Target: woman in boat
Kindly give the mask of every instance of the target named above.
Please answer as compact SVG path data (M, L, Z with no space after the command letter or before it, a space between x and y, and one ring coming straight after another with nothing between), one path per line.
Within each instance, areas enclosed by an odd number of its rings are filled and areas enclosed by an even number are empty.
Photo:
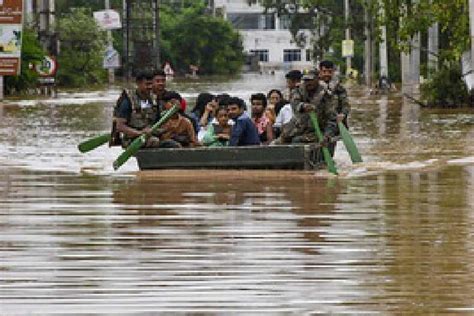
M205 135L202 142L204 146L211 147L217 147L228 146L230 138L232 127L229 123L229 119L228 112L226 107L221 107L216 111L216 116L217 122L211 123L208 127Z
M272 124L274 124L276 117L276 113L275 108L278 103L282 100L283 100L283 96L281 91L277 89L273 89L268 92L267 96L268 102L268 106L267 106L265 111L266 115L270 120Z
M201 141L204 136L206 132L207 127L215 116L218 105L215 95L205 92L199 94L196 101L196 104L190 115L196 127L195 131L198 136L198 140Z
M252 108L251 107L252 119L253 122L257 128L258 133L260 140L262 144L269 144L273 139L273 124L270 119L269 119L265 110L267 106L267 100L264 94L260 93L252 95L250 100Z

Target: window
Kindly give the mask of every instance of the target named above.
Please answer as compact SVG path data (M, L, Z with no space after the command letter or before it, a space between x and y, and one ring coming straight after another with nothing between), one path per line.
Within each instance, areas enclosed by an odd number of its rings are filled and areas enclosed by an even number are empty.
M260 16L259 30L260 29L275 29L276 25L275 24L275 16L272 14L264 14Z
M297 27L302 30L305 29L314 29L315 27L313 23L313 19L312 16L306 13L298 13L297 15L291 16L287 14L282 14L280 17L280 29L289 29L294 22Z
M227 18L232 24L235 28L247 30L252 29L275 29L275 18L274 14L245 13L228 13Z
M290 29L291 24L291 20L289 15L281 15L280 18L280 29Z
M283 52L283 58L284 62L288 62L301 61L301 50L299 49L285 49Z
M258 29L259 27L259 20L260 14L256 13L257 14L249 13L244 14L242 13L228 13L227 15L227 19L231 22L234 27L238 29Z
M306 60L307 62L311 62L312 60L312 51L311 49L307 49L306 52Z
M255 56L258 56L258 60L261 62L268 62L269 60L269 50L250 50L250 53Z

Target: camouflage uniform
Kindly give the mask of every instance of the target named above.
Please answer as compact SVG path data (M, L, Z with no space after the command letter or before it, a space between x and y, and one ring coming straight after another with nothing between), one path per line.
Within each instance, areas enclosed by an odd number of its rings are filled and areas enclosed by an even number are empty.
M304 105L307 104L314 106L318 119L319 124L324 136L333 137L337 135L337 127L336 118L337 100L332 93L326 89L323 85L319 85L314 93L310 94L303 84L299 89L293 89L291 97L291 103L294 115L291 121L283 127L281 143L308 143L317 141L313 125L308 113L304 111Z
M341 113L345 115L343 122L346 127L348 127L348 124L347 119L351 109L348 99L347 91L346 90L338 80L333 80L328 83L328 88L331 92L337 99L337 114Z
M159 118L159 112L158 105L154 103L151 97L141 100L136 91L131 91L123 90L121 95L114 110L114 117L126 118L128 126L138 130L141 130L147 127L151 127ZM158 140L156 137L150 137L147 142L146 147L155 147ZM121 139L122 146L127 147L133 139L131 139L125 135L122 135ZM119 137L115 129L115 119L114 121L114 125L112 129L112 141L117 143L117 137ZM131 108L131 113L129 117L124 117L123 110L129 107ZM144 108L140 107L142 101L148 102L151 106Z

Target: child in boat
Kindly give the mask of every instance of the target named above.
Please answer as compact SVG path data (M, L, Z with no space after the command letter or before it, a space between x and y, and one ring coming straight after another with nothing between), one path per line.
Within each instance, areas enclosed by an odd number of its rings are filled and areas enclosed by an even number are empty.
M232 129L232 127L229 123L229 119L228 112L226 107L220 107L216 113L216 117L217 121L209 125L203 139L203 145L210 147L217 147L228 146Z
M171 148L180 147L193 147L197 145L197 141L194 129L191 121L180 113L177 112L165 123L160 130L160 139L161 147L167 147ZM164 110L170 110L175 105L179 107L180 105L181 96L176 91L166 91L163 97L164 105Z

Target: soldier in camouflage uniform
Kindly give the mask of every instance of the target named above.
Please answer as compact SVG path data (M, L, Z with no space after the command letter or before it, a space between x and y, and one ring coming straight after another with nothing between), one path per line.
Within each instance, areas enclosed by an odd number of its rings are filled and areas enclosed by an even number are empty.
M337 114L336 110L337 106L337 99L322 86L319 81L318 73L314 71L310 71L309 73L303 76L304 83L297 89L293 89L290 98L294 115L291 121L283 127L280 143L312 143L317 142L315 131L308 112L315 111L318 117L319 124L325 138L324 142L327 143L333 142L333 138L337 135L337 124L336 120Z
M122 146L127 147L133 139L143 134L147 134L151 133L151 126L159 120L159 110L157 104L152 99L151 95L153 75L146 71L139 73L136 77L137 88L133 91L124 90L121 95L114 110L114 116L112 133L112 137L114 144L121 140ZM152 136L147 139L146 147L159 147L159 138Z
M335 66L333 62L325 60L319 63L319 76L322 82L326 85L326 89L336 97L337 101L337 121L342 122L348 127L347 119L351 109L348 99L347 92L340 82L340 81L334 78L334 74Z

